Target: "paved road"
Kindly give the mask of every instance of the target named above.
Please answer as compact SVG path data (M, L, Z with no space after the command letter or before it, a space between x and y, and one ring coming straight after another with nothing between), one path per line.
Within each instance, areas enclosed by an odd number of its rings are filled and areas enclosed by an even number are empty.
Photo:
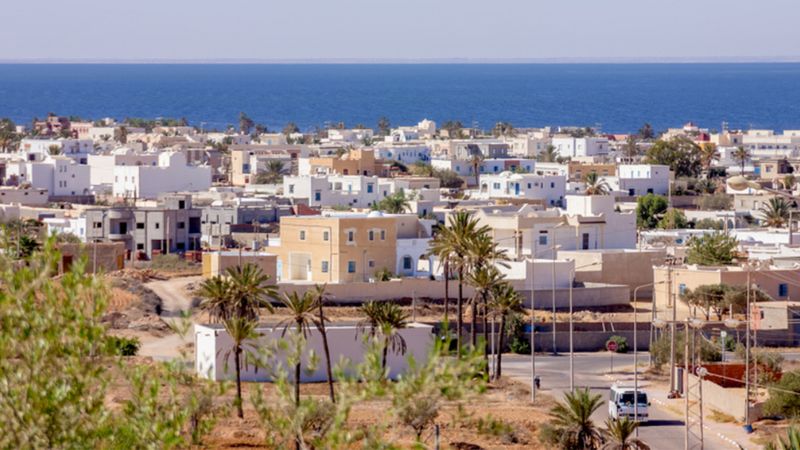
M601 394L604 401L603 406L592 416L596 423L601 424L608 418L608 408L607 403L608 389L612 382L611 378L604 376L610 369L609 353L577 353L575 357L575 383L577 387L588 387L594 392ZM682 450L684 446L684 431L683 420L679 419L674 413L664 410L653 403L649 411L649 423L640 427L640 438L655 450ZM560 399L565 391L569 391L569 358L566 353L560 356L540 355L536 354L536 372L541 378L541 391ZM517 355L503 355L503 373L519 380L530 382L530 357ZM734 447L707 432L704 448L708 450L730 450ZM633 366L633 355L614 355L614 367ZM646 356L640 355L640 363L647 362ZM644 383L639 385L646 389Z

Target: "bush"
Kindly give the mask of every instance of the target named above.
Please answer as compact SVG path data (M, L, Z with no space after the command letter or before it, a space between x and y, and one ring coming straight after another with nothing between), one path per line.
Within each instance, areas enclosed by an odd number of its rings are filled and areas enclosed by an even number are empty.
M650 350L654 365L657 369L665 364L669 364L670 356L670 342L669 329L665 329L661 337L654 342ZM702 362L720 362L722 357L720 348L699 335L696 339L695 357ZM675 342L675 359L676 363L683 364L684 359L685 337L685 332L678 328Z
M525 335L525 327L526 325L524 316L518 313L513 313L508 320L507 327L508 345L511 352L518 354L531 354L530 340Z
M712 195L702 195L697 201L697 207L701 210L730 210L733 205L733 196L726 194L714 194Z
M784 374L779 382L774 384L775 389L769 389L769 398L764 405L763 410L766 415L793 418L800 417L800 371L795 370Z
M150 264L150 268L158 270L186 270L192 268L193 264L187 261L177 254L160 254L153 257Z
M606 349L611 341L617 343L617 348L616 353L627 353L628 349L628 343L626 337L616 335L609 338L606 342Z
M131 338L115 336L108 336L107 341L108 349L111 354L122 356L134 356L137 354L141 344L138 338L133 337Z

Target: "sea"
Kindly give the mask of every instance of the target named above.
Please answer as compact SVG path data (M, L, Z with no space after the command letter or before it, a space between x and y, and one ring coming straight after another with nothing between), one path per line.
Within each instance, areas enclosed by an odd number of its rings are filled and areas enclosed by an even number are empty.
M780 130L800 128L800 63L727 63L723 64L665 63L657 64L0 64L0 115L21 123L52 113L90 118L185 118L204 129L221 129L237 124L240 111L272 130L279 130L291 120L304 131L344 122L349 128L360 124L375 128L380 117L387 117L392 125L412 125L425 118L441 122L458 120L464 125L488 129L501 120L519 127L568 126L592 126L610 134L636 131L647 121L658 131L690 122L714 130L726 125L733 129L763 128Z

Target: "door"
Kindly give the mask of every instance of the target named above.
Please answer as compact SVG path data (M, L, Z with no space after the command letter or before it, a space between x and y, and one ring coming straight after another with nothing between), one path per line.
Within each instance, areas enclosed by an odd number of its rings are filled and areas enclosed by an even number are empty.
M520 185L521 184L517 183L515 185L515 195L519 195L520 193Z
M584 250L588 250L589 248L589 233L583 233L582 236L582 249Z

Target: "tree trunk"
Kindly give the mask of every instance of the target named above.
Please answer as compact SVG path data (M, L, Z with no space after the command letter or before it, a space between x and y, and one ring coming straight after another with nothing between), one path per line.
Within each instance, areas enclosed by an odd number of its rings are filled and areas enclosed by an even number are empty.
M324 320L323 304L320 300L319 306L320 332L323 343L326 362L326 373L329 389L329 393L332 403L335 403L335 394L333 382L330 352Z
M444 305L444 322L447 324L449 332L449 323L448 319L449 309L449 274L450 276L449 262L445 259L444 266L445 292Z
M483 353L485 365L485 372L488 378L489 372L489 366L488 353L489 349L488 322L488 300L485 294L483 297L482 318L483 336L484 340L483 345Z
M506 318L505 314L501 314L500 329L497 356L496 378L500 379L501 375L502 359L502 354L504 345L504 341L505 329Z
M240 419L243 419L243 413L241 381L241 369L240 362L241 348L237 345L234 351L235 360L236 382L236 394L237 414Z
M470 336L471 342L473 349L477 347L477 336L476 332L477 320L477 312L479 300L477 297L473 297L473 301L471 307L471 319Z
M389 343L388 344L388 339L385 339L382 351L382 368L385 372L386 371L387 363L388 347Z
M460 267L458 270L458 280L459 284L458 288L457 311L457 353L460 359L461 356L462 340L463 314L463 268Z

